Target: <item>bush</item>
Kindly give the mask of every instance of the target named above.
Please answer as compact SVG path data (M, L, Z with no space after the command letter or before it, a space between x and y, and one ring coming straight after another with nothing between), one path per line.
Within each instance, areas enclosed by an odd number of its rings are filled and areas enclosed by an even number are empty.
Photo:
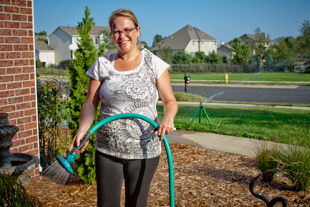
M296 189L296 190L305 192L309 189L310 185L310 149L297 146L291 146L288 150L284 150L281 154L280 160L282 163L284 172L287 174L293 183Z
M42 62L39 60L41 59L37 59L36 63L36 67L39 68L43 67L42 66Z
M308 65L305 70L304 73L310 73L310 65Z
M203 95L198 95L189 93L181 92L174 92L174 95L177 101L189 101L187 102L194 101L203 102L207 100L207 98Z
M59 68L62 69L66 69L68 67L72 67L73 65L73 61L71 60L62 60L64 61L60 61L58 65Z
M258 150L257 155L258 160L257 163L257 167L263 174L263 180L267 182L271 182L276 174L279 172L279 164L277 160L278 160L278 152L277 148L268 149L267 146L263 146Z
M37 198L32 196L27 193L24 187L19 180L15 177L8 174L2 174L0 171L0 206L13 206L11 207L24 206L30 207L39 206L43 206Z

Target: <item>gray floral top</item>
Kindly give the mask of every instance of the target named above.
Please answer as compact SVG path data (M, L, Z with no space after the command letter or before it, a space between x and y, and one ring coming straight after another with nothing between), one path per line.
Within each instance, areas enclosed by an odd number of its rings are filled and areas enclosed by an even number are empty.
M121 72L114 69L114 60L110 62L110 55L106 55L98 58L91 68L86 73L94 79L102 82L99 96L102 103L98 120L98 122L112 115L123 113L134 113L143 115L159 123L157 115L156 104L158 97L158 92L156 86L156 81L162 74L170 66L152 53L145 49L142 52L142 59L138 67L129 71ZM140 119L119 119L108 123L99 128L96 132L96 149L101 152L109 155L125 159L142 159L153 158L159 156L161 152L161 144L156 134L149 132L154 129L150 124Z

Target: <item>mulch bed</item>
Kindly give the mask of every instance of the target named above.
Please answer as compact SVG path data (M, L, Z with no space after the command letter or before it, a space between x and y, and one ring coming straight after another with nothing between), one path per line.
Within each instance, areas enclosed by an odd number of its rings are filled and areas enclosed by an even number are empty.
M258 175L260 172L255 166L256 159L253 157L248 157L185 145L180 144L170 143L171 153L172 151L174 170L175 206L254 206L267 206L263 201L250 194L249 187L249 181ZM96 185L84 185L75 174L69 177L65 186L60 186L50 182L47 178L30 184L27 187L28 192L39 198L44 206L96 206L97 198ZM298 192L293 190L290 181L284 176L278 175L273 183L265 183L260 180L257 184L255 190L272 199L279 196L286 198L291 206L310 206L310 190L307 192ZM163 150L159 166L151 187L148 200L148 206L170 206L169 181L169 168L164 145ZM122 206L124 206L124 188L122 194Z

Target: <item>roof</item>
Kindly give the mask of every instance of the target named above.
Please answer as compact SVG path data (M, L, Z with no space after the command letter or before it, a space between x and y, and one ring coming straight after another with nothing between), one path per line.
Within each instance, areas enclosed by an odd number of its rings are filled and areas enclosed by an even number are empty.
M40 51L45 50L54 50L53 48L48 45L45 41L41 41L37 40L35 42L35 48Z
M158 50L158 47L169 47L173 50L178 49L185 49L191 40L208 41L217 41L216 39L205 33L197 28L190 25L187 25L181 29L173 34L169 36L157 44L152 50Z
M102 31L106 30L110 31L110 28L109 27L101 26L94 26L90 32L90 35L98 35L102 34ZM73 36L78 35L79 35L78 32L77 27L64 26L60 26L58 27L65 31L69 34Z

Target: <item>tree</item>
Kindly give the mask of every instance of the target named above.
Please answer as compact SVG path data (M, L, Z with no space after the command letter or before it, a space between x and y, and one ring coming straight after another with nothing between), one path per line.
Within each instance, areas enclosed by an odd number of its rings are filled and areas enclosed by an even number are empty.
M232 50L234 54L232 59L231 60L232 63L247 63L251 54L250 48L246 44L242 43L241 39L237 38L236 38L232 41L231 45L233 49Z
M298 51L298 52L300 55L302 57L307 59L310 58L310 24L309 20L304 20L304 24L303 22L301 29L300 27L301 36L297 37Z
M153 39L153 43L152 47L153 47L158 43L164 39L166 38L161 36L162 35L156 34Z
M225 64L229 64L230 62L229 61L229 57L228 59L227 55L224 54L222 57L222 62Z
M171 48L167 46L165 47L160 47L159 45L160 58L169 64L173 63L172 62L172 52Z
M215 52L216 51L213 51L207 56L206 61L208 63L215 64L223 62L221 60Z
M178 50L172 57L172 63L175 64L190 64L191 62L192 56L188 54L186 54L184 50Z
M104 30L102 32L104 41L106 44L106 49L110 51L111 50L116 50L117 48L115 45L113 40L109 32L110 31Z
M35 35L42 35L40 36L45 35L46 37L47 33L46 31L40 31L39 33L35 33Z
M144 48L149 49L149 48L146 42L144 41L140 42L144 45Z
M255 51L255 55L257 55L259 59L259 69L263 58L263 56L266 50L268 45L269 45L270 41L269 35L268 35L265 33L261 32L260 27L256 28L254 32L255 32L254 40L251 46L254 50Z
M84 102L87 95L89 78L86 74L86 72L93 64L97 58L97 50L93 44L93 40L89 33L95 25L94 19L90 17L90 10L86 7L83 20L80 23L79 21L77 29L79 34L78 44L78 48L73 55L77 58L73 60L73 66L68 67L69 72L70 86L70 109L71 113L72 121L69 126L72 131L72 137L77 133L80 119L80 113L82 105ZM95 138L93 134L89 140L89 144L86 149L84 153L81 153L79 157L76 161L77 165L76 169L80 177L85 183L89 184L95 181L95 166L94 162L95 146ZM98 114L97 111L96 118Z
M199 63L204 63L206 60L206 56L204 52L200 51L199 51L195 53L195 58L196 56L199 60Z

